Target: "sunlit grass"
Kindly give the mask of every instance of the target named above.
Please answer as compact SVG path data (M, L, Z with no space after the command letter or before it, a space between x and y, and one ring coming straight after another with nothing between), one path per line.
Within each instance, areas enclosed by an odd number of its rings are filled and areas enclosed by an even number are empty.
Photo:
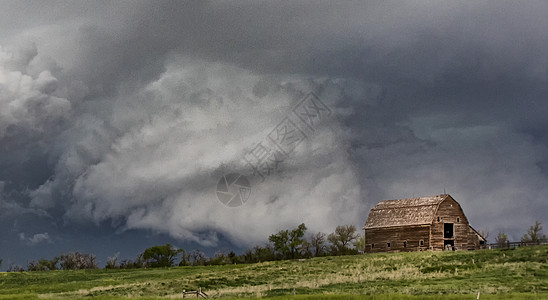
M388 253L334 257L323 257L300 261L289 261L267 262L257 264L198 267L180 267L164 269L107 270L0 273L0 299L72 299L92 297L96 299L121 299L128 298L151 299L182 298L182 290L195 290L200 287L211 297L230 298L248 298L267 297L274 299L476 299L477 292L481 292L481 299L548 299L548 247L541 246L507 250L489 250L461 252L438 252Z

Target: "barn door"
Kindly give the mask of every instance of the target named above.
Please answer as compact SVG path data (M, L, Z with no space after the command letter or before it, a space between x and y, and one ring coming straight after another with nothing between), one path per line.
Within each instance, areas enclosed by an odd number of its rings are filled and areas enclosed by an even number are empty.
M452 250L456 249L454 247L454 240L445 240L444 243L444 250Z
M454 228L453 223L444 223L444 238L449 239L455 238L454 237Z

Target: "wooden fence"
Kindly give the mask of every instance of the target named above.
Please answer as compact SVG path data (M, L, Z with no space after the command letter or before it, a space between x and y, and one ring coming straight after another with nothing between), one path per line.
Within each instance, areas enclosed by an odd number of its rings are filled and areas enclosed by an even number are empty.
M486 244L485 247L487 249L509 249L514 248L531 246L544 245L548 245L548 243L542 243L538 242L534 243L526 242L511 242L507 241L506 243L498 243Z
M202 297L204 298L208 298L208 296L205 292L204 293L200 287L198 290L194 291L189 291L183 290L183 298L185 298L188 296L196 296L196 298Z

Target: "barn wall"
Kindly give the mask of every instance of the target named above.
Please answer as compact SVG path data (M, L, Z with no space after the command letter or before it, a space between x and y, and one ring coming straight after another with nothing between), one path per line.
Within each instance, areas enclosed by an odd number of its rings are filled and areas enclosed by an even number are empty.
M476 244L477 236L471 234L471 231L467 220L459 204L451 198L449 197L440 204L436 215L434 218L432 225L431 240L431 245L433 250L444 250L444 240L454 240L454 245L457 250L461 250L476 249ZM444 223L454 223L454 234L452 239L444 239L443 230L444 232Z
M481 249L482 247L482 245L480 245L480 239L477 234L473 229L469 227L469 233L468 248L469 250L476 249Z
M414 251L425 250L429 249L429 243L430 225L415 225L417 226L394 227L369 229L365 229L365 235L366 243L365 252L368 253L383 252ZM424 244L421 248L420 241L424 241ZM404 240L408 244L404 247ZM387 243L390 243L390 249L387 244ZM374 244L373 248L370 246Z

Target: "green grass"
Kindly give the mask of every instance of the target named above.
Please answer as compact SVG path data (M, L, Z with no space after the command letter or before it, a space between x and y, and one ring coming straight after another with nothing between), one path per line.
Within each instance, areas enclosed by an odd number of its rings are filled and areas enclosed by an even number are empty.
M267 262L257 264L198 267L182 267L162 269L67 271L11 273L0 273L0 299L73 299L78 298L113 299L135 298L144 299L180 298L183 290L194 290L200 287L210 296L228 299L266 297L273 299L374 299L382 300L397 299L476 299L477 291L481 292L481 299L548 299L548 246L540 246L506 250L489 250L461 252L435 252L387 253L349 256L316 258L303 261L289 261Z

